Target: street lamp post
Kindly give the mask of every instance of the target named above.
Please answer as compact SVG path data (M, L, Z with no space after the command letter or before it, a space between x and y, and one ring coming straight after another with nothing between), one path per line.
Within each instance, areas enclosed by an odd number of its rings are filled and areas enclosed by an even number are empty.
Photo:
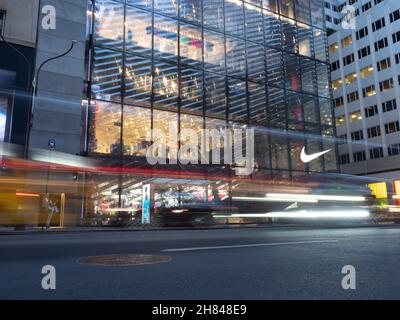
M30 132L32 127L32 122L34 114L35 108L35 104L38 91L38 85L41 69L48 63L52 61L63 57L67 55L72 51L74 47L77 42L76 40L72 40L71 44L68 50L61 54L54 57L48 59L41 63L41 64L35 73L32 83L32 99L30 111L28 117L28 126L26 143L25 154L25 158L28 159L29 153L30 136ZM50 172L50 165L49 164L47 170L46 187L45 194L47 198ZM43 230L43 224L42 227Z
M32 83L32 101L30 110L28 118L28 128L27 132L26 149L26 153L25 158L28 159L29 149L30 137L30 133L32 126L32 122L34 114L35 106L36 99L38 90L38 85L40 73L42 69L45 65L51 61L61 58L67 55L72 51L74 47L77 42L76 40L72 40L71 44L68 50L61 54L55 57L50 58L44 61L39 67L35 73Z

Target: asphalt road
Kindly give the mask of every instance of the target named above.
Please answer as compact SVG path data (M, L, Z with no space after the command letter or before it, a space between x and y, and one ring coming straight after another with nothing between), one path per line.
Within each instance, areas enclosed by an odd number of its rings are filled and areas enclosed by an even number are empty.
M223 299L400 299L400 228L396 227L362 228L266 228L215 230L184 230L124 232L48 233L0 236L0 299ZM170 261L158 264L127 267L85 265L78 263L79 258L112 254L150 254L168 256ZM56 269L56 290L43 290L41 286L42 277L41 270L44 265L53 265ZM340 271L344 265L353 265L356 270L356 290L343 290L341 284L343 276Z

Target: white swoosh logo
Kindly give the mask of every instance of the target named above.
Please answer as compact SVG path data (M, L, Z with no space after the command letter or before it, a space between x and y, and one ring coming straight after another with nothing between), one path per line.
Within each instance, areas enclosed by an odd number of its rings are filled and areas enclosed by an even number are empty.
M301 157L300 157L302 162L304 163L308 163L314 160L331 151L333 149L331 149L321 152L309 155L308 156L305 152L305 148L304 146L301 152Z

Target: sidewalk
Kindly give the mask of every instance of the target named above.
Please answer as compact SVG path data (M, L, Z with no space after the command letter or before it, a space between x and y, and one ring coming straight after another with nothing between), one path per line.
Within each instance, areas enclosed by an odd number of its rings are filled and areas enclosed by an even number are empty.
M395 226L400 225L393 221L388 221L376 222L370 221L372 222L354 225L351 224L347 225L307 224L297 224L263 223L253 223L231 224L219 224L211 226L183 227L157 227L153 226L141 227L84 227L76 226L61 228L52 228L43 230L40 228L27 228L24 230L14 230L14 228L8 227L0 227L0 235L14 235L37 234L56 234L69 233L92 232L113 232L154 231L187 230L202 230L225 229L252 228L264 228L268 229L285 228L351 228L378 227Z

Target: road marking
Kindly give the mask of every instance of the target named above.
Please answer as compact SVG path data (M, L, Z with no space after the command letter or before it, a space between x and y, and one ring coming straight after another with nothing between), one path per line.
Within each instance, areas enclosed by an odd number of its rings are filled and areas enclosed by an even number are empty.
M241 245L219 246L207 247L199 247L185 248L167 249L161 251L163 252L185 252L189 251L212 250L224 249L243 248L253 247L274 246L293 245L308 244L331 243L335 243L340 242L337 240L317 240L313 241L306 241L288 242L266 243L251 244Z

